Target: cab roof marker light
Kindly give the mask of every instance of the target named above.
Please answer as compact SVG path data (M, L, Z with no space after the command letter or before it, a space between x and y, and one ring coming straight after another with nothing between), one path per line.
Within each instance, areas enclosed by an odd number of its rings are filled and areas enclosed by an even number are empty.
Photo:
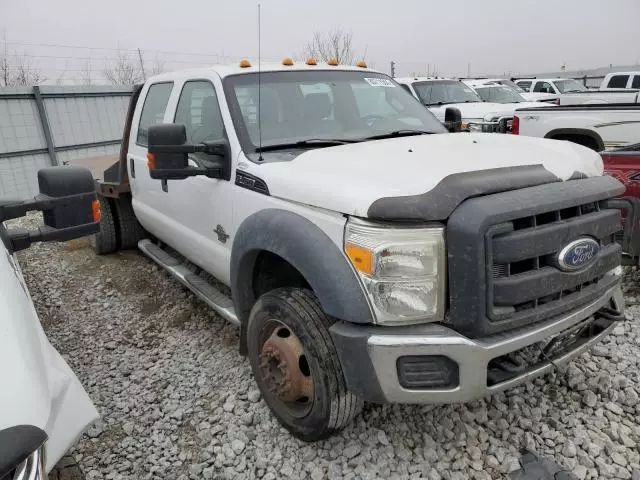
M312 66L316 66L317 64L317 60L313 57L309 57L306 62L306 65Z
M294 64L294 63L293 59L289 57L285 57L281 62L283 66L293 66Z
M240 68L248 68L252 66L249 60L245 58L246 59L242 59L239 63Z

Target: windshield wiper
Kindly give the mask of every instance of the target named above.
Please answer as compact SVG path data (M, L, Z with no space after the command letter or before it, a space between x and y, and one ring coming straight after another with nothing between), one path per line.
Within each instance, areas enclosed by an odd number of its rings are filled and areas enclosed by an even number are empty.
M407 136L419 135L430 134L434 134L435 132L426 131L422 130L406 129L402 129L386 133L374 135L362 138L363 141L370 140L382 139L398 137Z
M290 142L266 145L256 148L256 152L262 152L280 150L291 148L302 148L310 146L322 147L325 146L334 146L358 142L361 139L337 139L314 138L310 139L307 139L294 142Z
M441 101L437 102L429 103L425 102L424 105L428 107L431 106L439 106L451 104L456 103L461 103L459 102L448 101L444 102Z

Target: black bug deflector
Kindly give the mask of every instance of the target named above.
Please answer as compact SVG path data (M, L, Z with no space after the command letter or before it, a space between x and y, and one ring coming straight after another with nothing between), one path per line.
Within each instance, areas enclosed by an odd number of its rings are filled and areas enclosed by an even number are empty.
M371 219L388 220L429 221L446 219L464 201L474 197L561 181L561 179L540 165L525 165L452 174L444 178L431 190L423 194L418 195L380 198L372 203L366 215Z

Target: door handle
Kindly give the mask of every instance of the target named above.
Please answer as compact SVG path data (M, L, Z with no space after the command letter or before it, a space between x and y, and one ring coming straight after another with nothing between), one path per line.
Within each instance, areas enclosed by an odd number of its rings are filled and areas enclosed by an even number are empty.
M135 165L134 158L132 157L130 157L130 174L132 178L135 178Z

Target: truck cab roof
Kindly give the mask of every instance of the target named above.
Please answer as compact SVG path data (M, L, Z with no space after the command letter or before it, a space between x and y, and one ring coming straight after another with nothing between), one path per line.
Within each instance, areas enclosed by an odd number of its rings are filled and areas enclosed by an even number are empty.
M308 65L304 62L295 62L291 66L273 62L260 64L260 68L258 68L258 61L246 67L242 67L239 63L214 65L207 67L163 73L149 78L147 83L156 83L162 81L185 77L189 78L193 78L214 73L223 79L227 77L235 75L271 72L294 71L316 71L320 70L324 71L329 70L333 71L337 70L342 71L369 71L373 73L382 73L369 68L347 65L338 65L334 66L326 63L319 63L316 65Z

